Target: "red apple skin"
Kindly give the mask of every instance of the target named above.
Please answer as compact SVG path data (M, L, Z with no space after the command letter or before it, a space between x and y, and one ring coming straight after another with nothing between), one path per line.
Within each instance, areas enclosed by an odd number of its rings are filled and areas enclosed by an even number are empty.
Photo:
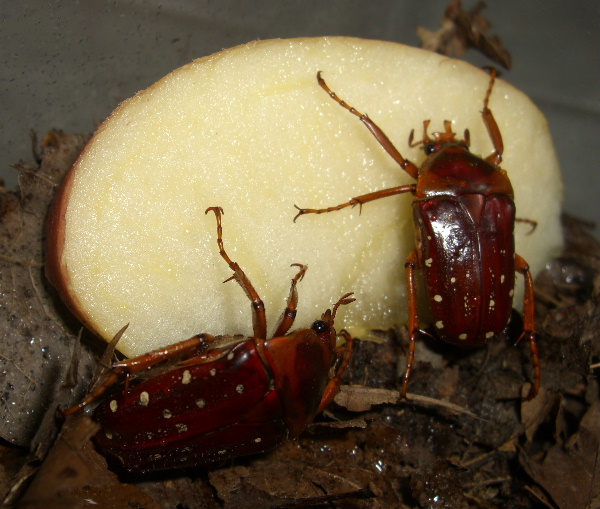
M72 291L67 267L63 260L63 255L65 247L66 212L75 175L76 162L66 176L59 188L48 211L45 230L45 274L48 280L58 293L60 297L69 309L88 329L97 334L90 318L84 311L80 302L75 296L75 292ZM86 152L85 148L80 157Z

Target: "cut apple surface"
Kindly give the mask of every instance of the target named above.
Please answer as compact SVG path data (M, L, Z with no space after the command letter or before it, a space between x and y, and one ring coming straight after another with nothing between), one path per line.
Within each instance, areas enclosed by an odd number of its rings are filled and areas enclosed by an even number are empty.
M469 128L472 152L487 156L493 149L480 114L489 79L488 74L464 62L394 43L339 37L256 41L195 61L175 71L119 106L98 130L64 182L51 211L48 228L47 274L71 309L90 329L107 340L129 322L118 349L131 357L200 333L253 335L250 302L236 282L222 283L233 274L218 252L215 215L203 213L209 206L223 207L223 242L230 257L242 267L265 303L270 331L285 306L295 262L310 266L298 286L299 302L295 327L307 327L346 292L355 292L356 302L339 310L335 326L357 331L403 325L407 317L404 261L414 244L410 193L385 199L330 214L301 216L294 224L295 206L317 208L331 206L368 192L414 182L381 147L360 121L333 101L316 83L318 70L337 94L378 123L403 155L419 165L425 157L421 149L407 146L412 128L420 139L424 120L431 119L430 132L443 130L443 120L450 120L456 134ZM531 264L534 275L561 246L560 216L562 192L560 173L546 119L524 94L498 79L489 102L505 142L503 163L514 186L518 216L538 222L536 230L521 222L516 225L516 251ZM518 277L514 307L521 308L522 279Z

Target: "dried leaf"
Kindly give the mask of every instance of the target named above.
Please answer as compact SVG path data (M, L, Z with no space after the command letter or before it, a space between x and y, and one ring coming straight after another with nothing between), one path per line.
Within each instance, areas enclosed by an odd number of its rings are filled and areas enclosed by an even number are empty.
M521 463L529 474L551 497L560 509L575 509L588 507L592 500L598 497L600 489L598 482L598 453L600 445L598 435L600 427L600 401L595 397L592 404L588 407L580 421L578 429L564 441L560 440L548 447L540 460L540 442L544 439L540 439L535 443L529 442L519 455ZM560 407L555 407L556 429L562 428L562 424L564 404ZM534 450L538 454L532 455L525 454L528 449ZM573 415L568 419L573 422Z
M260 471L260 465L251 471L245 467L240 467L217 471L210 474L211 483L215 488L224 502L226 508L234 508L239 509L260 507L266 509L277 509L314 506L344 500L350 500L354 501L374 498L375 495L368 486L362 488L350 479L330 475L327 471L313 468L304 469L296 468L281 464L285 471L284 475L272 477ZM260 475L254 475L258 471Z
M55 445L19 505L20 509L43 507L87 507L91 504L107 509L118 509L129 506L150 509L160 509L161 505L143 493L134 485L120 482L116 475L107 469L106 460L94 450L89 440L100 427L88 418L79 415L67 420Z
M339 393L335 396L335 402L348 410L354 412L364 412L369 410L374 406L384 404L396 404L401 403L399 391L381 389L359 386L342 386ZM407 393L408 402L413 404L413 402L445 408L455 413L468 415L473 418L480 419L477 415L464 408L449 402L416 394Z
M441 28L437 31L433 32L417 26L417 33L421 39L423 48L446 55L462 56L470 48L476 49L488 58L507 69L511 69L512 61L511 56L498 36L485 34L493 25L479 13L486 7L484 2L477 3L475 7L468 11L462 9L461 0L452 0L448 6L441 23Z
M553 393L549 393L545 388L541 387L537 397L532 400L523 402L521 409L521 418L522 422L525 427L525 433L527 440L531 442L535 434L539 428L548 418L551 413L555 415L560 404L560 395Z

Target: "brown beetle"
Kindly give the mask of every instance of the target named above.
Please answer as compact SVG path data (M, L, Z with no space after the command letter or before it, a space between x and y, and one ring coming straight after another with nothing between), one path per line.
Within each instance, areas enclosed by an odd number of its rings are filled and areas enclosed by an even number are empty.
M73 414L99 398L119 380L125 378L125 387L101 402L92 416L103 428L94 439L105 453L118 459L128 471L141 473L181 467L207 465L235 457L263 452L301 434L309 423L332 402L340 387L342 376L352 357L353 339L346 331L339 332L345 339L345 345L338 347L334 321L338 308L354 301L350 293L345 294L309 328L289 332L295 319L298 300L296 286L307 270L306 265L294 264L299 270L292 282L286 307L271 338L267 339L267 326L263 301L240 266L230 259L223 246L220 206L206 209L215 213L217 222L217 242L220 254L235 274L226 281L234 280L242 287L252 304L253 337L198 335L184 341L114 364L103 382L79 404L65 411L64 415Z
M409 146L422 146L427 157L421 167L404 158L377 124L341 99L329 87L318 72L317 82L336 102L359 118L388 153L417 183L390 188L359 196L337 206L320 209L302 209L296 206L299 211L294 220L306 213L324 213L364 204L377 199L409 192L414 195L413 213L416 230L416 249L409 254L406 264L409 305L409 321L410 345L401 396L406 397L409 379L414 362L417 335L428 333L419 329L415 269L423 270L426 292L436 336L447 342L465 347L482 346L506 330L510 319L516 271L525 276L524 329L519 339L528 338L535 373L534 382L526 399L534 398L540 387L541 371L535 332L533 283L527 262L514 251L515 210L513 189L506 171L499 167L504 149L501 133L488 104L497 73L492 68L489 86L483 102L482 116L494 148L493 152L484 159L469 152L469 131L465 129L464 140L457 139L449 121L444 121L444 132L427 133L430 121L425 121L422 141L414 142L414 130L410 133Z

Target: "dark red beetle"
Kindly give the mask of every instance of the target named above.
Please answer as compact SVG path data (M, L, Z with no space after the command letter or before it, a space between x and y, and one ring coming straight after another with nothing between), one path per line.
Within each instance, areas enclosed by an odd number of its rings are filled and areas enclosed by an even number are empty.
M286 335L294 321L298 299L296 285L307 270L306 266L295 264L300 270L293 279L286 308L271 339L266 340L266 320L263 302L242 269L229 258L222 245L221 208L211 207L217 218L218 245L221 255L235 273L231 278L238 282L252 302L254 337L200 335L139 357L114 364L105 381L80 404L66 411L66 415L74 413L98 398L119 379L127 377L125 389L100 403L92 417L103 426L94 439L103 451L119 459L127 470L141 473L172 468L210 464L234 457L263 452L301 434L314 417L330 404L339 389L341 377L350 360L353 347L352 339L344 330L345 346L337 347L334 320L338 307L352 302L351 294L346 294L309 329L303 329Z
M511 314L516 270L524 276L525 284L524 306L524 330L519 340L529 338L535 377L527 399L533 398L539 390L541 373L535 334L533 281L526 261L514 252L515 207L513 189L505 170L500 168L503 150L502 136L488 104L497 72L492 68L489 86L484 99L482 117L495 150L485 160L469 152L469 131L465 129L464 140L457 139L451 129L451 121L444 121L445 132L434 132L431 139L427 133L430 121L425 121L423 140L413 143L413 130L408 141L411 147L421 145L427 157L420 168L402 156L382 130L368 117L346 103L333 92L318 73L318 83L335 101L360 119L388 153L417 183L382 190L356 197L345 203L324 209L300 209L296 217L309 213L325 213L386 197L409 192L414 195L413 212L416 229L416 249L409 254L406 263L409 306L410 346L401 396L406 397L408 382L414 361L416 339L419 333L428 334L419 329L415 269L423 270L427 297L436 335L444 341L465 347L475 347L485 344L506 330Z

